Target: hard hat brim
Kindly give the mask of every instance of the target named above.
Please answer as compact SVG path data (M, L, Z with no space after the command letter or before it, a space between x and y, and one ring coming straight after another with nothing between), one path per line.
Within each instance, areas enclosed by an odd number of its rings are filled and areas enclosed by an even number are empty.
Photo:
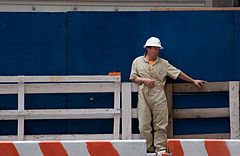
M151 45L146 45L148 46L145 45L142 47L146 48L147 46L158 47L161 49L163 49L165 48L161 46Z

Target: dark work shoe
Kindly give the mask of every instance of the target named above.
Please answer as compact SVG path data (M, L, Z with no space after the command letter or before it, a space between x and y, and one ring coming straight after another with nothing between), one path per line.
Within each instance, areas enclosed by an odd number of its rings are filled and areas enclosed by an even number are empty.
M147 153L155 153L155 149L152 145L147 151Z

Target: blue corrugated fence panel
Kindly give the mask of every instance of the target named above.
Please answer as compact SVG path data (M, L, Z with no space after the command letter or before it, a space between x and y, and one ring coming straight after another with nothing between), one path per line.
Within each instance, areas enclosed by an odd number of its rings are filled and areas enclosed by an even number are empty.
M66 75L66 13L30 13L2 12L0 15L0 45L1 49L0 54L0 76L9 75ZM25 104L25 109L58 108L66 108L66 95L26 95ZM0 98L1 103L0 105L0 109L17 109L17 95L1 95ZM13 134L17 132L13 127L17 127L12 125L13 121L1 123L1 130L3 126L6 131L2 130L0 134ZM47 127L52 124L45 123L47 125L37 125L35 129L31 127L32 123L30 125L26 121L25 130L27 133L30 129L37 134L41 132L42 126ZM63 132L68 130L66 129L63 128ZM65 125L63 123L58 125Z
M209 81L227 81L234 78L233 76L234 72L233 63L233 55L234 51L233 46L234 39L233 34L234 34L233 27L233 18L234 12L230 11L183 11L171 12L151 12L151 16L149 17L150 29L151 34L160 37L163 45L165 49L160 52L160 56L164 57L171 63L192 77L202 79Z
M174 135L178 135L195 134L207 134L226 133L230 133L230 126L229 128L230 123L229 118L211 118L207 119L174 119L173 121L173 125Z
M234 67L235 71L235 79L233 80L238 80L239 82L240 78L240 60L239 62L240 58L240 11L236 11L235 14L235 28L234 26L235 30L234 34L235 36L235 40L234 44L235 50L234 57L235 57L234 61L235 65Z
M0 45L1 49L0 66L0 75L66 75L66 14L64 13L0 13Z
M160 38L165 49L160 52L160 57L166 58L171 63L192 77L202 79L209 81L226 81L235 79L234 74L239 71L234 70L234 11L185 11L183 12L168 11L164 12L68 12L68 28L67 32L68 36L68 74L81 74L85 75L106 74L112 71L117 71L122 72L122 81L128 81L132 62L134 58L144 54L145 50L142 46L149 37L156 36ZM195 108L204 108L208 107L208 102L211 101L210 107L227 107L227 97L216 94L210 97L203 95L195 95L198 97L187 97L187 100L179 96L174 102L174 107ZM211 121L202 119L211 130L217 127ZM74 104L78 98L69 96ZM200 132L202 127L196 127L195 130L200 128ZM188 127L187 123L182 126ZM189 133L195 134L196 132L193 131ZM136 99L132 100L136 103ZM223 126L228 126L227 123ZM172 79L170 82L174 82Z
M155 36L161 39L164 50L160 51L160 57L166 58L171 63L192 77L202 79L209 81L219 81L240 80L240 65L239 38L240 34L239 21L239 11L164 11L162 12L79 12L57 13L0 13L0 45L1 49L0 66L0 75L105 75L109 72L122 72L122 82L128 81L129 76L133 59L144 54L145 50L143 46L146 40L151 36ZM99 94L95 94L76 94L28 95L26 97L26 109L65 108L108 108L113 107L113 93ZM93 133L98 131L102 133L108 133L112 131L112 120L97 120L93 121L83 120L52 120L50 121L40 120L35 123L28 121L25 128L27 134L59 133ZM195 121L187 119L174 121L174 134L197 134L201 132L218 133L229 132L229 121L223 117L219 119L198 119L196 123L203 123L205 125L199 124L194 125ZM215 93L207 95L202 94L179 96L181 95L174 96L173 108L203 108L228 107L228 95L225 93ZM17 109L17 101L15 95L8 95L0 97L1 104L0 109ZM136 107L137 97L134 92L133 101L133 106ZM134 132L137 131L137 123L134 119ZM39 127L45 126L57 124L56 126L49 126L41 130ZM4 122L6 126L13 125L13 122ZM103 122L107 124L101 129ZM87 128L81 126L86 124L88 124ZM168 82L177 82L169 79ZM10 130L9 133L17 133ZM91 132L87 129L94 129ZM7 105L8 101L12 103ZM220 127L219 122L223 124ZM0 131L1 134L6 131ZM209 131L205 128L209 127Z
M199 93L179 94L173 96L173 109L177 109L194 108L216 108L225 107L229 107L229 96L228 92L218 92L214 93L203 93L199 94Z

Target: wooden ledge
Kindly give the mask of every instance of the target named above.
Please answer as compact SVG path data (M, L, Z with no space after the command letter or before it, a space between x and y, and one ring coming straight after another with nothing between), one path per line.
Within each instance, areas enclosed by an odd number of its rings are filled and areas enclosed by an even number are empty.
M151 11L240 11L240 7L236 7L222 8L212 8L206 7L208 8L204 7L206 8L152 8Z

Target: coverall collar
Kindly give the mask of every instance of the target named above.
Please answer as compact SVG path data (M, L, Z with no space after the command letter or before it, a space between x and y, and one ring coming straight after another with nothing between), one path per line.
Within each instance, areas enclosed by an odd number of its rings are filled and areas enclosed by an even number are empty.
M154 62L153 65L159 62L160 62L160 57L158 55L157 58ZM148 63L148 60L146 58L146 53L145 53L143 58L146 63Z

